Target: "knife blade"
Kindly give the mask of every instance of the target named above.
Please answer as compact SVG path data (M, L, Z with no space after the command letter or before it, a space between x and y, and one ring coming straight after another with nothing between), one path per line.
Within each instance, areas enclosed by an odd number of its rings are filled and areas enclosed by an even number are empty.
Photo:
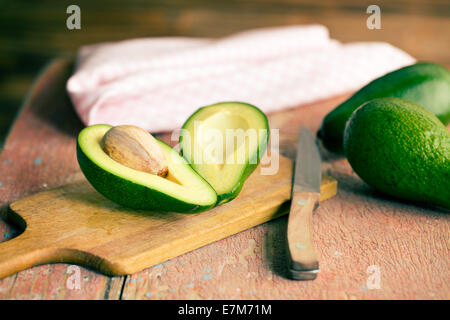
M289 275L292 279L299 280L311 280L315 279L319 271L319 265L315 249L312 238L312 215L315 208L318 204L320 196L321 176L321 160L320 153L313 134L303 125L300 129L295 166L292 194L292 198L287 231L287 251Z

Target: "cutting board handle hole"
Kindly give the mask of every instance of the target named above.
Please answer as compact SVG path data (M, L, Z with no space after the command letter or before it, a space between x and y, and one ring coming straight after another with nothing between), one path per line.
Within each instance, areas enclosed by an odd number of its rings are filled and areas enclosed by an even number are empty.
M3 239L1 240L7 241L11 240L19 236L25 231L26 227L26 223L24 219L18 215L13 211L8 206L6 219L2 221L7 225L6 229L7 231L2 235L1 235Z

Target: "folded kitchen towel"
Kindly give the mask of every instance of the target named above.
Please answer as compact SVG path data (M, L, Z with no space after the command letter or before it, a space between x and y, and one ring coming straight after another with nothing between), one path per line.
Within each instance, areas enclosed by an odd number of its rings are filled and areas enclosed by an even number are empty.
M319 25L309 25L259 29L243 32L220 39L201 39L176 37L135 39L112 43L104 43L81 47L78 53L76 70L67 83L67 90L78 114L86 125L105 123L113 125L132 124L142 127L151 132L169 131L180 127L187 118L199 107L223 101L241 101L256 105L265 112L271 112L315 101L357 89L374 79L388 72L415 62L414 58L387 43L372 42L343 44L329 38L328 29Z

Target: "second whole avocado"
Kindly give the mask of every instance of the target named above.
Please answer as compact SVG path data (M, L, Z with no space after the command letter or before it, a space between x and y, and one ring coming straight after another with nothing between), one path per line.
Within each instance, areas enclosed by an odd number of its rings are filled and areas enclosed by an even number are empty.
M387 74L373 81L355 93L354 95L327 114L322 123L318 136L328 150L340 153L343 153L343 135L346 123L354 111L362 104L373 99L387 97L395 97L407 100L413 102L422 106L433 113L446 125L450 120L450 72L444 67L434 63L423 62L402 68Z
M354 171L368 184L380 191L395 197L412 201L436 205L450 209L450 133L437 117L423 107L408 101L396 98L383 98L373 100L364 104L353 113L346 126L344 134L344 144L345 154Z

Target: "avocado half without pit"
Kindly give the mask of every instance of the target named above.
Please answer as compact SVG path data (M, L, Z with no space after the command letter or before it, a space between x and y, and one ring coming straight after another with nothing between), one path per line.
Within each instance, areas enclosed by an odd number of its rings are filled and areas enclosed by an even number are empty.
M114 127L107 125L93 125L81 130L77 140L77 158L81 169L90 184L100 193L115 203L131 208L188 213L200 212L231 200L238 195L247 177L254 171L267 146L269 135L268 119L258 108L244 103L231 102L217 104L201 108L186 121L180 135L180 147L182 155L168 145L152 136L141 128L126 125Z
M144 153L145 149L134 146L133 143L138 144L143 141L139 139L131 139L132 141L127 141L132 134L125 137L114 137L116 145L111 143L108 150L105 146L107 133L116 128L109 125L92 125L82 130L78 136L77 145L77 156L80 167L86 178L97 191L114 202L129 208L179 212L198 212L206 210L214 206L217 201L217 196L213 188L190 167L186 160L167 144L152 137L155 145L145 147L152 148L152 156L163 157L162 168L158 168L157 164L150 161L140 161L148 164L144 164L132 160L132 154L138 158L146 158L138 153ZM161 161L161 159L153 159L153 162ZM149 135L145 130L138 128ZM167 169L163 168L167 164ZM148 171L143 171L146 167Z
M264 113L253 105L237 102L224 102L200 108L185 122L180 133L180 150L183 156L197 173L205 179L216 191L218 198L218 205L227 202L235 198L241 190L245 181L257 166L267 147L269 136L269 128L268 121Z

